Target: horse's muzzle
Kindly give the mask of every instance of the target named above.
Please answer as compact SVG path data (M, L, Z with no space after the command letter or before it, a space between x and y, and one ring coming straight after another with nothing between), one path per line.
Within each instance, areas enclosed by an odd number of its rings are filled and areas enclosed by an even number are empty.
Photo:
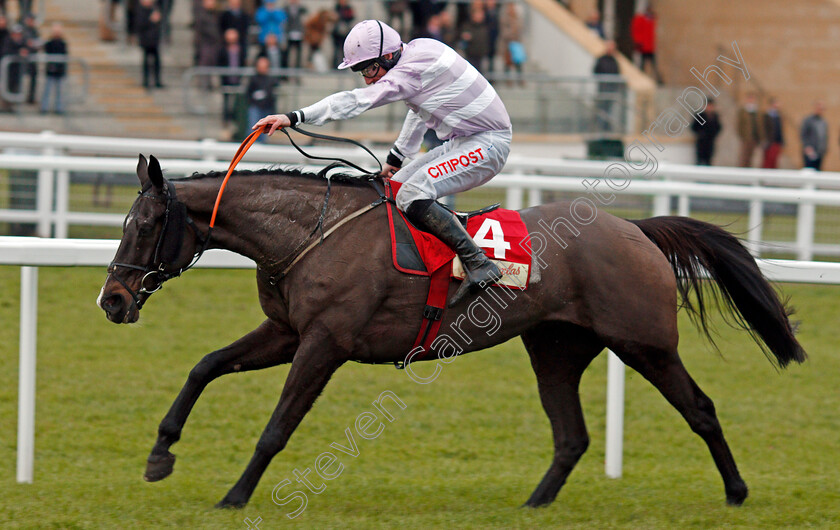
M129 294L118 288L107 290L104 287L97 301L97 305L104 310L109 321L116 323L135 323L139 318L139 309Z

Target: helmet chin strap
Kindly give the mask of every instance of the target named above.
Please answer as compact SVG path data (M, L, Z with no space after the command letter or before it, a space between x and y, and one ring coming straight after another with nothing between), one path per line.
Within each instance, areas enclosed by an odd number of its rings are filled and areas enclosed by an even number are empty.
M380 41L379 52L375 62L382 68L387 71L393 68L397 63L401 55L401 48L395 51L391 59L387 59L383 58L384 34L384 30L381 23L378 19L377 21L380 31Z

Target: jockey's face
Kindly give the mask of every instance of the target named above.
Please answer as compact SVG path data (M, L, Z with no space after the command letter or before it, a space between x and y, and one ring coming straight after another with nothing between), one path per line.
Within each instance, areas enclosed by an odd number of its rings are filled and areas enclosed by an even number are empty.
M370 85L380 80L388 71L378 65L375 65L375 74L369 77L363 74L363 78L366 84L366 85ZM393 56L392 52L383 56L386 59L391 59Z
M366 85L370 85L380 80L387 72L385 69L380 66L378 66L376 73L373 77L363 77Z

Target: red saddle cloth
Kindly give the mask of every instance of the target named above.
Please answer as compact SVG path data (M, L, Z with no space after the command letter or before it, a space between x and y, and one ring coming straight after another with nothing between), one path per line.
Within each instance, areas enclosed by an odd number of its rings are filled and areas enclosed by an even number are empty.
M497 264L504 275L497 286L526 290L530 277L531 260L530 243L527 229L519 213L515 211L498 208L483 214L468 217L466 228L478 246ZM452 278L464 279L464 271L459 259L449 247L432 235L415 228L398 209L387 203L392 246L392 257L395 268L406 273L430 276L442 267L450 267ZM390 180L386 185L388 197L394 197L401 184ZM419 257L419 260L412 260L410 256ZM414 248L406 248L412 244Z

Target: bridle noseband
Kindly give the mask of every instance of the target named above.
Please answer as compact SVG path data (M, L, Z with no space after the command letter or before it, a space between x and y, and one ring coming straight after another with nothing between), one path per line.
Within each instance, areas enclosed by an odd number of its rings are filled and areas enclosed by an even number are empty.
M162 188L166 203L163 226L156 244L153 258L150 265L142 266L129 263L111 262L107 270L113 277L130 295L138 310L142 308L145 299L141 299L141 295L149 296L162 288L164 282L176 277L193 267L206 249L210 240L210 233L203 237L192 219L187 213L185 204L177 199L174 186L164 178ZM172 269L172 264L180 257L186 226L191 227L200 245L191 262L185 267ZM140 288L136 291L131 288L124 279L117 274L117 266L140 271L143 275L140 282ZM147 185L139 193L140 197L155 199L159 197L152 185ZM156 281L147 287L147 282L150 278Z

